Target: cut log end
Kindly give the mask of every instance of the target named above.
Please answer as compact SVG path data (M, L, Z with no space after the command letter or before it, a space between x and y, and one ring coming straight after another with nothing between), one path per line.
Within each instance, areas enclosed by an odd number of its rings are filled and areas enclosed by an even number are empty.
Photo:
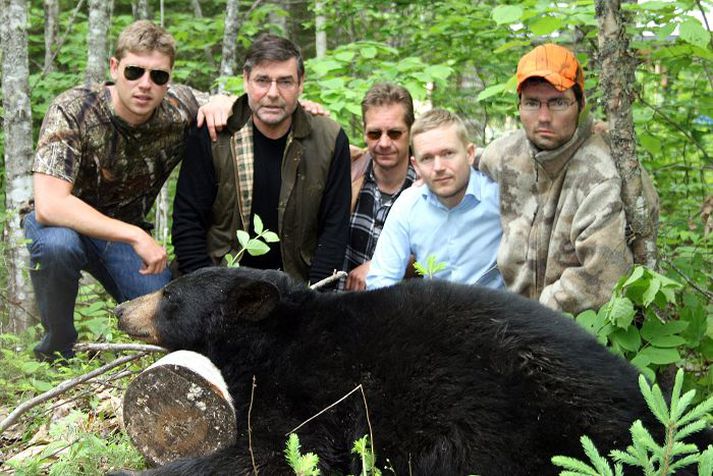
M150 465L161 465L182 457L207 455L234 443L236 439L235 411L219 372L204 356L192 352L180 351L165 356L143 372L129 384L124 396L123 411L125 429L131 440Z

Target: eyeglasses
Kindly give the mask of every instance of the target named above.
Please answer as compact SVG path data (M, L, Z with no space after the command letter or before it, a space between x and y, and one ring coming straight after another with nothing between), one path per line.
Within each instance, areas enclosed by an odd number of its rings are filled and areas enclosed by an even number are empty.
M271 88L273 83L277 86L278 90L287 92L292 90L296 87L298 83L294 79L290 77L284 78L272 79L268 77L258 77L251 80L256 87L261 90L266 91Z
M406 133L406 131L398 129L390 129L385 131L379 130L370 130L366 131L366 137L371 140L379 140L384 133L392 140L396 140L401 139L402 135Z
M150 69L134 65L127 65L124 69L124 76L127 80L132 81L142 78L147 70L149 71L149 76L152 82L159 86L165 85L170 80L170 74L168 71L157 69Z
M550 111L564 111L574 104L576 102L565 98L554 98L544 102L536 99L526 99L520 102L520 106L523 111L533 112L539 110L544 103Z

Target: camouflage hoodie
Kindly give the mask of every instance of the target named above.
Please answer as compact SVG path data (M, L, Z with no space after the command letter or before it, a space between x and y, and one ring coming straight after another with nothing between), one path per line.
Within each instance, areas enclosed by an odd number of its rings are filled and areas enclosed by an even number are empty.
M478 167L500 184L500 205L503 234L497 260L501 272L509 289L554 309L572 313L599 307L607 301L616 282L632 265L632 256L625 238L625 216L620 196L621 180L604 136L592 133L592 122L589 118L582 120L573 137L556 150L538 151L530 142L522 129L495 141L484 150Z

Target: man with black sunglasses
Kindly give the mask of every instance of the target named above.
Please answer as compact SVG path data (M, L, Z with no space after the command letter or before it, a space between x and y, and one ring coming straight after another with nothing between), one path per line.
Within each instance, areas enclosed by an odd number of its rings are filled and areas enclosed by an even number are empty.
M348 139L339 124L325 117L311 117L297 101L304 87L304 65L299 48L289 40L275 35L262 35L249 47L243 69L243 82L246 93L236 101L226 128L219 134L217 142L211 142L205 129L193 128L187 139L186 154L179 176L174 204L172 238L179 270L183 273L225 262L226 256L235 254L241 249L235 234L240 229L255 235L255 217L259 216L265 228L277 232L280 241L271 245L269 252L260 256L243 255L239 264L262 269L281 269L297 280L313 283L341 269L347 238L350 199L349 176L350 160Z
M340 288L348 290L362 290L366 288L366 278L378 239L392 205L401 192L412 184L417 175L409 160L410 129L414 121L414 107L412 97L406 88L392 83L378 83L368 90L361 103L365 142L368 149L352 162L352 201L348 243L345 257L344 268L348 275L340 284Z
M72 348L77 338L73 315L81 270L91 273L119 303L161 288L171 278L165 248L152 238L146 217L160 189L173 169L183 157L184 138L201 105L207 102L207 95L179 85L169 85L175 56L175 41L168 32L148 21L138 21L127 27L120 35L114 56L110 60L111 83L75 87L55 98L45 116L39 138L33 167L34 210L24 217L24 226L31 257L31 277L45 334L34 350L38 359L50 361L74 356ZM220 96L211 102L206 121L212 129L225 122L233 99Z
M545 44L536 47L521 58L517 68L517 88L522 129L490 144L483 153L478 167L500 184L503 237L498 253L498 265L509 289L554 309L576 314L586 309L596 309L608 301L616 281L632 267L632 255L627 242L625 216L621 196L621 179L611 155L606 135L595 132L585 107L583 69L571 50L555 44ZM658 201L649 177L644 173L642 177L647 200L653 204Z

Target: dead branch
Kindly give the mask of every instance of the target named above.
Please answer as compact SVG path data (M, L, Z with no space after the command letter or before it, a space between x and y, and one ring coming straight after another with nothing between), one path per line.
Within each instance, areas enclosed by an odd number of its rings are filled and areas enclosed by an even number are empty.
M668 265L673 270L683 278L686 282L689 285L701 294L706 298L708 302L713 302L713 293L710 292L702 288L696 283L672 262L668 259L663 258L662 261Z
M254 475L258 476L258 469L255 460L252 444L252 434L251 419L251 415L254 399L254 394L256 386L256 379L254 374L252 380L251 395L249 404L248 415L248 435L249 449Z
M144 351L136 354L121 357L92 371L75 378L64 381L51 390L43 393L21 404L3 420L0 423L0 434L13 424L22 415L34 407L59 395L74 387L108 371L114 368L147 355Z
M318 289L327 285L335 281L347 276L347 273L343 271L336 271L330 276L321 280L314 284L309 287L312 289Z
M162 347L153 345L128 343L124 344L100 343L79 343L74 345L74 350L81 352L90 352L113 351L119 352L126 351L136 351L149 353L152 352L168 352L168 350Z

